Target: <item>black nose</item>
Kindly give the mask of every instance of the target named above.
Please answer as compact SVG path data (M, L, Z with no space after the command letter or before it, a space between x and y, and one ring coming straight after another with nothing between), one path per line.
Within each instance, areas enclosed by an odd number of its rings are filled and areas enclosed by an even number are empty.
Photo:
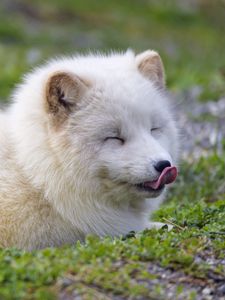
M154 166L154 167L158 172L162 172L166 167L170 167L171 165L171 163L167 160L160 160L162 161L158 161Z

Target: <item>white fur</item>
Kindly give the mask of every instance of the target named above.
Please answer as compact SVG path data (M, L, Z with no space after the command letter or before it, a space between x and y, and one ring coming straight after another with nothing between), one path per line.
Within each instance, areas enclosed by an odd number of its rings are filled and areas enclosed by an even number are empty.
M30 249L61 245L65 243L73 243L78 239L83 240L87 234L107 235L116 236L125 234L132 230L138 231L153 225L148 221L150 213L158 207L164 197L164 193L157 196L137 191L133 184L155 179L157 175L153 165L156 161L165 159L175 163L177 158L177 129L170 110L170 104L166 96L155 87L153 83L139 73L133 52L129 51L124 54L116 53L108 56L98 55L79 56L54 60L25 77L24 83L19 86L13 95L13 102L6 112L0 115L0 215L0 246L16 246L20 248ZM54 72L70 72L91 82L91 86L79 103L79 107L60 130L54 130L49 122L49 114L44 110L46 81ZM117 140L103 140L112 135L118 126L125 141L124 146ZM151 134L151 127L161 127L161 131Z

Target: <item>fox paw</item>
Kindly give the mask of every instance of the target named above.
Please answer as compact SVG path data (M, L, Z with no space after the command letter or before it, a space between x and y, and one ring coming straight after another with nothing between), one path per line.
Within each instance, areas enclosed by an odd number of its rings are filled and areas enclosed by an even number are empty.
M167 226L168 230L169 231L173 229L173 226L169 224L158 222L150 222L147 227L149 229L160 229L165 226Z

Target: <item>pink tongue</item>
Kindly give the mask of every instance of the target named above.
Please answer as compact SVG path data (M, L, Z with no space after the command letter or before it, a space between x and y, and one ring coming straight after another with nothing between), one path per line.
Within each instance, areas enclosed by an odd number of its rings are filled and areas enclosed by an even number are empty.
M160 186L174 182L177 176L177 168L175 167L166 167L160 175L158 179L154 181L149 182L145 182L145 186L150 187L153 189L158 189Z

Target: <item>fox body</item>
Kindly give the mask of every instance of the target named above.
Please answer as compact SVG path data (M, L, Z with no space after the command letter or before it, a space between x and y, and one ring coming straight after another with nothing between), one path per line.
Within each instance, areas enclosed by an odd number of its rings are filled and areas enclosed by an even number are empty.
M131 51L106 55L94 54L54 60L28 74L21 85L14 91L12 103L0 115L0 247L14 247L29 250L74 243L78 240L84 240L87 234L119 236L133 230L137 231L157 225L149 222L149 216L159 205L163 199L166 191L165 185L175 180L178 149L177 127L164 88L164 73L161 58L156 52L149 50L137 55Z

